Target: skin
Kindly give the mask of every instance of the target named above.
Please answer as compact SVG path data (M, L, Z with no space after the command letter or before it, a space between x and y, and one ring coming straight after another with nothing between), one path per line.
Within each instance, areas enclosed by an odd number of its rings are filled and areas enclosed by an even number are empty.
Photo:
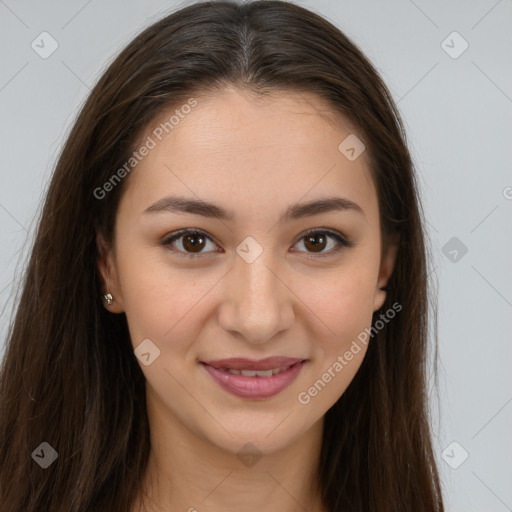
M198 104L131 172L117 212L114 245L109 248L99 236L100 255L97 261L106 289L115 299L108 309L113 313L126 313L133 348L149 338L161 353L148 367L138 361L145 376L152 449L146 476L147 510L218 512L228 510L277 512L324 511L312 487L316 475L325 413L345 391L360 366L366 351L366 345L307 405L298 402L298 394L308 390L349 348L360 332L371 326L372 313L380 308L396 257L396 243L383 257L377 196L367 165L366 154L350 162L337 148L352 131L347 122L334 122L327 112L329 107L314 95L278 91L263 99L227 87L222 93L197 98ZM294 382L281 393L265 400L241 399L221 389L198 362L237 356L260 360L273 354L309 359ZM190 213L144 213L145 209L170 194L212 202L236 213L234 222L208 218ZM279 217L290 204L334 196L347 198L359 205L365 215L349 210L323 213L280 223ZM196 250L201 255L192 260L180 254L195 250L183 237L164 247L160 243L167 235L183 228L199 228L209 235ZM311 228L331 228L356 244L333 252L340 243L328 236L316 253L303 234ZM235 252L238 245L250 235L264 250L256 260L249 264ZM263 456L251 467L244 465L236 453L250 441ZM161 120L156 120L144 133L143 140ZM170 117L174 108L161 117Z

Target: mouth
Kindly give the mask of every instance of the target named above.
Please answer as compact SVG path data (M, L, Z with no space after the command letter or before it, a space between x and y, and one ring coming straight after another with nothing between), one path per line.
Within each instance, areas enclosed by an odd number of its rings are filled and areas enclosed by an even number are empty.
M249 399L265 399L280 393L294 381L308 360L296 358L275 357L259 361L253 361L245 359L233 359L205 362L201 362L202 366L218 385L226 391L236 396Z
M269 369L267 370L250 370L232 369L216 368L222 371L228 372L235 375L242 375L248 377L255 377L253 376L262 377L269 377L285 371L291 367L291 365L289 366Z

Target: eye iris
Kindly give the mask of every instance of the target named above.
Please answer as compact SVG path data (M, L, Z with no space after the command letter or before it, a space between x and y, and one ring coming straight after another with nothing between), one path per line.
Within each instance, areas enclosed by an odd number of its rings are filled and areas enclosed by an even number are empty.
M188 251L192 248L191 252L194 252L194 249L199 249L198 253L200 251L204 248L205 238L202 234L188 234L183 236L183 247ZM190 242L190 240L196 240L196 242Z
M205 246L205 242L208 237L199 232L193 232L191 233L185 233L180 236L175 236L174 239L182 239L182 244L185 251L192 254L197 253L201 253ZM328 236L327 236L322 232L314 232L303 236L304 244L310 252L319 253L325 249Z
M327 237L322 234L313 234L305 237L305 245L309 250L308 244L312 244L313 250L313 252L321 252L325 247L326 238ZM319 238L321 241L320 243L316 242Z

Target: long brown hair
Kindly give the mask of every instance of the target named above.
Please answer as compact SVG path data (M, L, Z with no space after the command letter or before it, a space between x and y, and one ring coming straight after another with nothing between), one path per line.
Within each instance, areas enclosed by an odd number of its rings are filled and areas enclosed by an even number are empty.
M288 2L262 0L241 4L231 1L195 3L169 15L144 30L108 66L84 104L62 150L47 192L13 322L10 326L0 377L0 509L11 512L128 511L133 506L147 463L150 445L145 396L145 380L131 346L125 315L108 314L101 301L103 291L97 267L97 232L111 244L118 201L129 177L112 187L104 199L95 194L131 156L144 129L166 109L231 85L262 95L280 89L314 93L329 103L334 114L353 123L367 147L379 203L384 250L390 235L400 233L400 246L383 309L397 302L403 309L372 338L362 365L345 393L326 414L319 472L319 491L329 512L443 511L443 500L431 440L426 393L429 303L427 271L428 253L418 186L399 113L384 83L366 57L340 30L315 13ZM33 453L44 441L56 450L58 458L47 470L36 464Z

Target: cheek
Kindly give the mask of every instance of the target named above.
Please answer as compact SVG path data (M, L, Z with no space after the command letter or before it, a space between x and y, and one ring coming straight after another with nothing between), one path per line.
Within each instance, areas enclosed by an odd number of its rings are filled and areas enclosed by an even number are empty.
M331 335L330 339L337 343L345 342L351 337L356 336L362 330L371 324L373 299L375 288L374 275L366 268L354 268L338 271L336 276L328 280L322 280L322 286L313 287L308 306L322 321Z
M297 396L298 402L303 405L312 406L313 416L322 414L335 403L351 383L362 363L366 353L369 339L365 329L371 328L372 316L372 299L374 290L373 277L369 274L352 272L344 274L314 293L308 306L321 320L321 327L313 336L315 341L313 350L314 362L311 373Z
M369 339L366 331L371 327L376 276L373 270L373 262L359 254L360 257L336 272L330 280L322 280L322 287L314 287L314 293L308 306L321 320L321 330L316 331L313 356L316 360L308 386L299 397L299 402L303 404L313 402L319 411L332 406L345 391L356 374L361 365L366 353Z
M160 254L151 255L142 251L133 251L125 256L118 264L124 308L133 345L137 346L143 339L149 338L162 349L176 352L186 348L185 343L178 340L194 340L201 327L201 322L197 315L204 316L207 295L220 279L210 273L199 274L191 269L173 269Z
M137 250L137 244L133 243L119 245L118 268L124 307L134 348L146 338L153 340L158 346L174 352L186 351L187 345L199 335L205 320L215 306L211 301L218 292L223 273L205 269L200 270L192 266L179 268L170 265L162 251L149 251L144 246ZM311 320L307 322L315 331L317 355L322 359L349 346L352 340L365 328L371 325L373 298L375 287L374 263L368 251L360 251L337 268L320 274L315 278L310 275L306 277L290 276L295 285L294 289L302 304L297 304L297 313ZM291 301L297 300L290 296Z

